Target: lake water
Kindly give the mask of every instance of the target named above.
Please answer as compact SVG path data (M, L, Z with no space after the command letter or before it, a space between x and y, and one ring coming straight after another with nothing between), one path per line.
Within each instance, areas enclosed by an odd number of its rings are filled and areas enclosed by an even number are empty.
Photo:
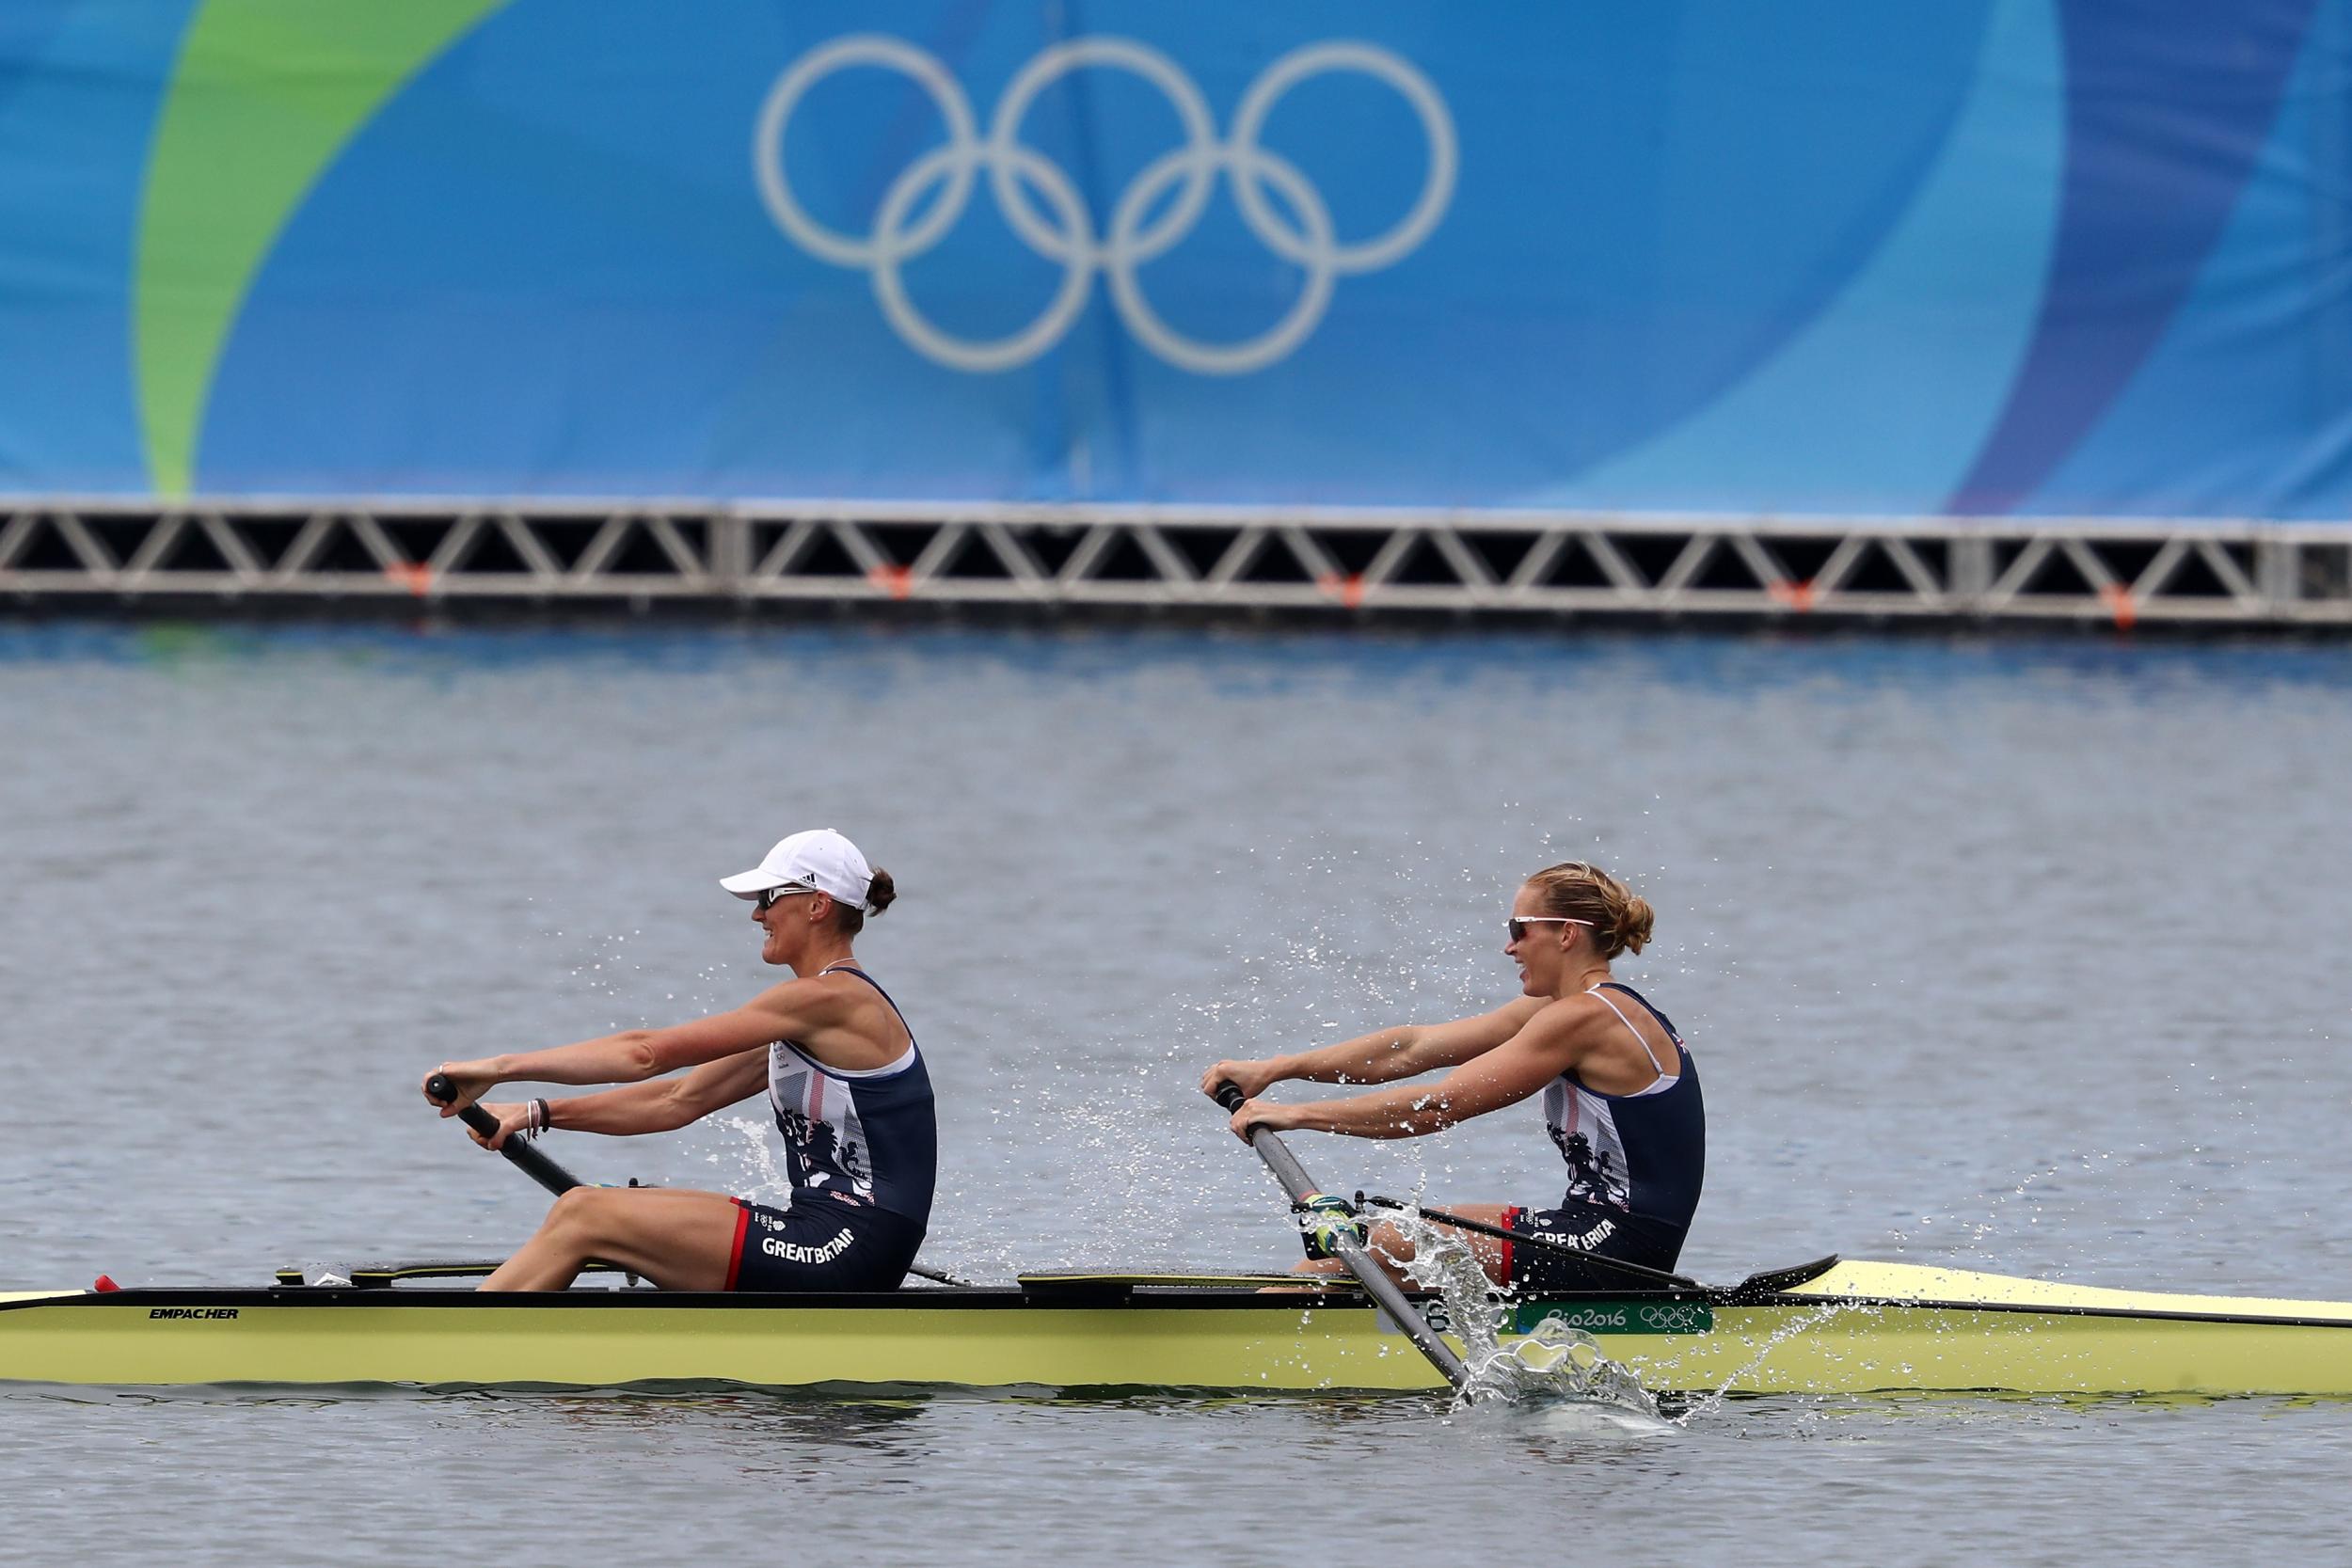
M764 982L747 910L713 885L796 827L837 825L897 876L902 897L859 949L909 1011L939 1085L946 1165L927 1262L979 1278L1073 1264L1285 1266L1294 1248L1273 1183L1192 1085L1204 1064L1485 1007L1513 993L1500 922L1519 876L1570 856L1613 867L1659 908L1657 944L1619 968L1680 1023L1707 1074L1712 1164L1683 1268L1717 1280L1835 1251L2119 1285L2352 1299L2352 971L2339 950L2351 922L2352 647L2052 641L600 628L435 631L0 625L0 1289L148 1282L261 1283L281 1262L507 1249L543 1212L537 1189L428 1114L413 1085L434 1063L733 1006ZM1662 1433L1569 1410L1447 1412L1437 1400L840 1401L489 1395L286 1399L0 1393L0 1556L209 1561L827 1560L1239 1561L1772 1556L1874 1563L2123 1561L2164 1551L2340 1555L2352 1403L1771 1399L1708 1406ZM1326 1181L1466 1201L1543 1200L1562 1180L1534 1108L1526 1105L1419 1144L1292 1140ZM775 1178L750 1112L670 1137L553 1145L582 1175L759 1191Z

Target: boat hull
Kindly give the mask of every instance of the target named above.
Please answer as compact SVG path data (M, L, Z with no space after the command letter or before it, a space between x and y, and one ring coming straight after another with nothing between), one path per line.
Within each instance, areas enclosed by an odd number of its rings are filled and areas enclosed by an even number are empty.
M136 1291L0 1297L0 1380L108 1386L238 1384L563 1386L708 1384L814 1389L944 1386L1085 1390L1146 1387L1264 1392L1420 1391L1443 1387L1436 1372L1373 1307L1359 1301L1213 1288L1120 1291L1097 1301L1020 1290L924 1290L868 1296L755 1296L594 1290L494 1296L455 1290ZM1654 1392L1759 1394L1994 1390L2031 1394L2352 1395L2352 1306L2086 1291L1984 1275L1935 1275L1940 1282L1994 1281L2017 1300L1978 1284L1966 1301L1858 1293L1838 1287L1867 1279L1846 1264L1816 1283L1742 1305L1684 1292L1519 1305L1505 1340L1536 1359L1556 1353L1557 1324L1579 1329Z

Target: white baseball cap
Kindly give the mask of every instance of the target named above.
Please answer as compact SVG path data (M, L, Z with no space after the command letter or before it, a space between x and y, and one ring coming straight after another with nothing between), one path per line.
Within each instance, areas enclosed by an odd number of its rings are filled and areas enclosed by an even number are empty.
M870 909L866 900L873 877L867 860L849 839L833 829L816 829L794 833L778 842L754 869L720 879L722 887L742 899L753 900L768 890L788 886L804 886L822 891L845 906L863 912Z

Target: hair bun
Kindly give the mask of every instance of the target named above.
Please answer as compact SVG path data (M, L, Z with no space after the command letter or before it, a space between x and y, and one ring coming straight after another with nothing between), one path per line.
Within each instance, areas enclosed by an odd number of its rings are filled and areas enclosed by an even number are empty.
M1652 938L1655 917L1653 908L1613 877L1585 862L1567 862L1534 873L1527 882L1538 892L1540 906L1547 914L1581 921L1590 927L1595 946L1605 960L1629 950L1638 953Z
M1619 923L1615 935L1623 948L1638 954L1650 940L1653 932L1655 916L1652 907L1639 896L1628 894L1619 914Z

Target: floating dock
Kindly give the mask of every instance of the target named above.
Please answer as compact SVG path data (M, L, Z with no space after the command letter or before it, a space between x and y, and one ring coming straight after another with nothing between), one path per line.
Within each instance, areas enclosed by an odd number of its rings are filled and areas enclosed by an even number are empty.
M1277 613L1342 619L1398 612L1507 622L1646 618L2284 627L2352 626L2352 524L2024 518L1787 518L1551 512L837 502L735 503L208 500L177 505L27 498L0 503L0 605L67 610L141 606L183 611L375 603L706 607L722 611L813 605Z

